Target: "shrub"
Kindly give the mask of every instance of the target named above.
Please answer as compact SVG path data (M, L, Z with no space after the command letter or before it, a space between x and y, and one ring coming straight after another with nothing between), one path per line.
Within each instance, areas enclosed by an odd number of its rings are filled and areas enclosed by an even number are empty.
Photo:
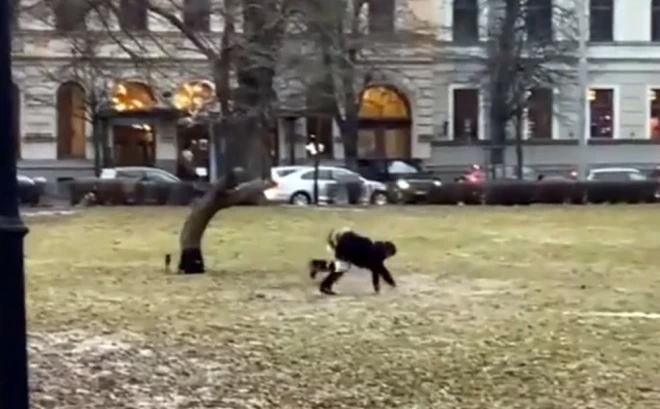
M655 181L625 181L617 182L595 181L591 181L584 184L587 201L590 203L647 203L657 201L656 194L658 191L658 183Z
M571 201L576 183L571 181L556 181L539 181L537 184L534 199L534 203L553 204L563 204Z
M430 204L449 205L456 205L461 203L469 205L476 205L482 203L482 186L477 184L456 182L457 183L449 183L438 186L434 186L430 188L427 198L427 202Z
M540 182L516 181L503 181L501 182L495 182L485 185L484 198L485 204L492 205L502 205L506 206L517 205L529 205L533 203L536 195L537 187Z
M428 193L427 200L428 204L443 205L457 205L459 202L457 192L457 187L458 183L451 184L444 184L441 186L434 186L430 188Z

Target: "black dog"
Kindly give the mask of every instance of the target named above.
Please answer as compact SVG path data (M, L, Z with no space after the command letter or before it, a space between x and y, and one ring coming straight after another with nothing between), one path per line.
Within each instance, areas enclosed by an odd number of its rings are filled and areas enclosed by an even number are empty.
M320 283L320 291L325 294L334 295L333 286L352 265L370 270L372 274L372 282L375 293L380 293L380 277L391 286L396 288L396 284L391 274L384 264L386 259L395 255L397 251L396 245L389 241L374 241L367 237L359 235L349 229L345 229L337 232L331 231L327 239L329 249L334 255L334 261L329 261L317 259L310 261L310 276L314 279L319 271L329 271L328 276Z

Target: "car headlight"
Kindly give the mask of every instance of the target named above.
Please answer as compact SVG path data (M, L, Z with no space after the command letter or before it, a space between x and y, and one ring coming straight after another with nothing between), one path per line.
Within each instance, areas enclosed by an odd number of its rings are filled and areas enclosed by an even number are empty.
M47 183L47 179L44 177L35 177L34 179L33 177L34 182L39 183Z
M437 187L442 186L442 184L441 180L434 180L433 183L433 185Z
M410 188L410 183L404 180L400 179L398 180L397 180L396 184L399 189L405 190Z

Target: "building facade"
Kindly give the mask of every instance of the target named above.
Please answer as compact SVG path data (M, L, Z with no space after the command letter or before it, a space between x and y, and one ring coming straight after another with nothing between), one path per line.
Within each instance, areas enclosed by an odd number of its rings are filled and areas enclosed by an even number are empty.
M592 166L611 164L653 167L660 161L660 109L658 80L660 72L657 68L660 56L660 0L585 0L581 1L555 0L552 4L547 0L536 3L547 3L545 7L558 7L584 11L587 15L587 53L588 83L584 91L587 96L586 107L580 102L578 84L567 84L565 88L552 90L529 107L531 126L526 130L524 152L526 165L550 169L573 168L580 160L581 151L578 142L583 131L588 139L588 147L585 151L588 163ZM447 132L433 139L430 162L442 166L460 165L471 162L484 163L487 159L488 140L483 124L487 121L483 104L479 105L480 91L469 84L464 84L451 63L437 61L434 88L436 92L436 118L449 124ZM484 40L489 2L479 0L445 1L445 7L441 13L447 27L454 28L440 33L441 40L450 43L466 36L478 36ZM474 125L468 134L454 125L465 120L466 115ZM586 115L587 129L579 129L577 117L582 111ZM514 146L507 150L507 163L515 163Z
M41 173L53 178L93 174L95 164L148 164L174 169L180 148L192 142L202 158L209 154L207 129L189 118L213 93L209 61L159 16L129 2L118 2L118 15L103 21L103 26L140 35L140 44L128 44L137 52L149 53L155 62L146 67L134 64L116 44L93 35L100 22L75 5L85 2L24 2L16 16L13 44L17 133L19 168L27 174ZM361 98L359 149L361 156L420 157L439 170L456 170L472 163L487 163L489 147L486 100L479 86L470 82L468 73L478 71L478 59L449 57L448 48L467 56L480 52L479 42L487 38L489 0L379 0L364 14L365 38L372 36L370 52L363 65L359 87ZM572 169L580 159L579 140L582 132L588 132L587 160L591 164L628 164L649 167L660 161L660 12L659 0L539 0L541 10L553 10L559 1L566 7L583 8L589 18L588 87L581 91L576 83L554 90L536 90L528 114L524 146L525 164L547 169ZM331 118L309 112L309 99L301 98L303 83L287 79L284 71L277 82L281 117L272 136L272 153L281 164L305 158L306 139L313 134L325 141L327 155L337 158L344 156L338 126ZM213 1L184 1L176 13L187 26L218 39L223 28L222 16L213 13ZM83 67L76 60L90 41L103 66ZM578 130L578 113L587 115L588 130ZM287 46L294 56L302 45L295 41ZM507 163L514 163L514 146L507 148ZM87 26L83 44L78 36L83 20ZM586 107L580 103L579 92L587 93Z

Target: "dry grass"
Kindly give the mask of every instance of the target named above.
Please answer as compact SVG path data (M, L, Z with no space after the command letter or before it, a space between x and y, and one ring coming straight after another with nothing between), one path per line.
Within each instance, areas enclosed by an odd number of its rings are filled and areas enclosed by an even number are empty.
M216 217L205 239L207 263L213 271L205 276L179 276L163 274L163 254L174 251L185 210L149 209L101 209L54 219L30 219L27 253L29 309L35 407L88 408L302 408L562 408L660 408L660 319L655 318L588 315L593 312L616 311L660 312L660 211L654 207L600 207L491 209L410 207L359 211L244 208L227 210ZM361 273L345 278L338 288L344 295L331 299L318 295L303 266L310 256L326 256L323 240L329 228L348 225L375 237L394 237L401 253L389 263L401 287L372 296L368 277Z

